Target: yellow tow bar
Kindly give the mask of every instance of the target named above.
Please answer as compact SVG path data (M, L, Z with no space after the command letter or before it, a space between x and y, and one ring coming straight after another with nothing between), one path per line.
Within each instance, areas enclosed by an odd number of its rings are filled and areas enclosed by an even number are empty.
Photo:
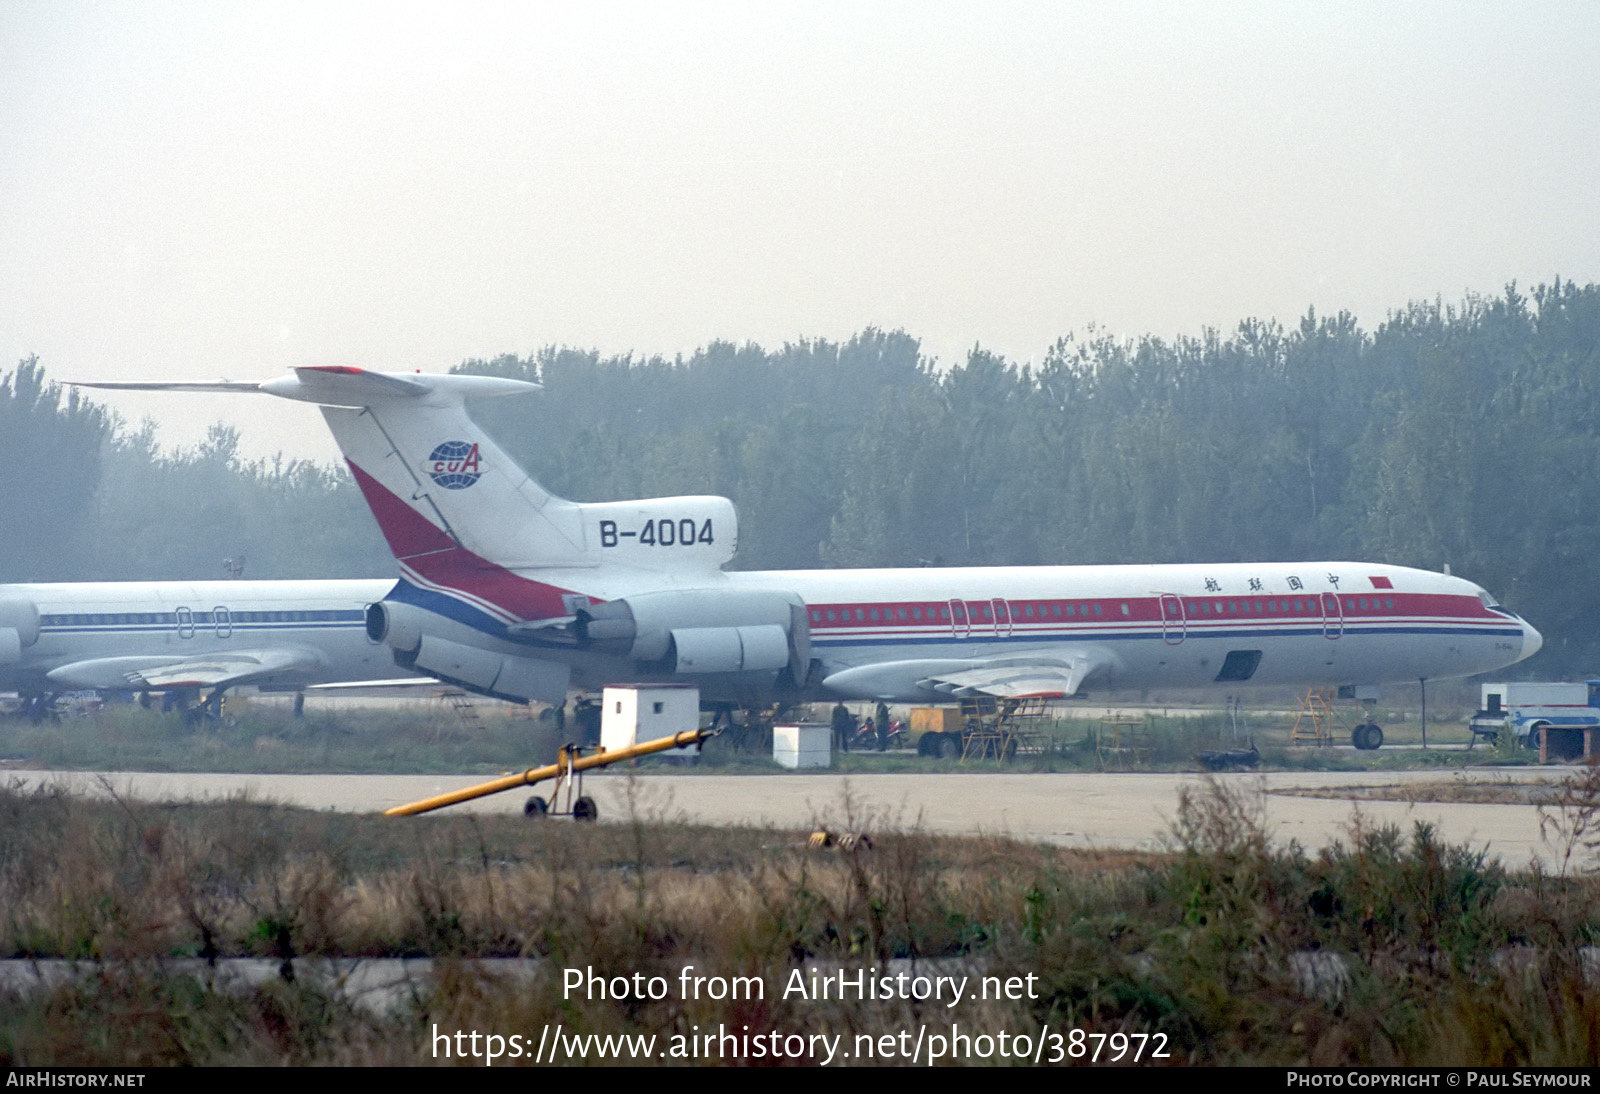
M715 735L713 731L698 729L639 743L619 750L600 750L586 757L570 746L559 748L556 762L471 787L389 809L384 814L388 816L404 816L415 815L552 779L564 781L574 774L662 751L696 745Z

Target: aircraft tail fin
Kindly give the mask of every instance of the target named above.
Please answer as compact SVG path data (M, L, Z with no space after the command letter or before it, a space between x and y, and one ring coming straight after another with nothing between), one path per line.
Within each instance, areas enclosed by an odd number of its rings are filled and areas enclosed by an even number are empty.
M420 564L430 556L467 554L450 560L455 567L493 566L511 569L592 566L597 561L586 545L580 506L551 494L522 470L467 414L467 398L501 396L538 390L535 384L489 377L398 375L351 369L301 368L292 377L261 385L265 393L317 403L393 553L402 564Z
M715 571L732 558L738 538L732 503L717 497L690 497L582 504L555 496L530 477L467 413L466 400L535 392L539 384L486 376L382 373L342 366L298 368L289 376L259 384L224 381L212 384L148 382L87 384L82 386L176 390L253 391L318 404L396 559L410 575L459 589L469 584L503 605L492 589L505 571L586 569L611 563L646 570ZM524 619L564 614L558 605L526 605L513 613Z

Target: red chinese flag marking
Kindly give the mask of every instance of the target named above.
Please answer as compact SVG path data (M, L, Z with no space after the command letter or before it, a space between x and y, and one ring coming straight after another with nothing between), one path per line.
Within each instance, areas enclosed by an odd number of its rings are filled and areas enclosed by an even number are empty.
M1369 579L1373 587L1377 589L1393 589L1392 581L1389 578L1381 576L1370 576Z

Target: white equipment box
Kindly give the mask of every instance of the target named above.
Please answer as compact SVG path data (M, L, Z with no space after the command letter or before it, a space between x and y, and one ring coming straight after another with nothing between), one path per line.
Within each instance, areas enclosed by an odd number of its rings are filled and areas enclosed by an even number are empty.
M773 758L779 765L792 769L831 766L832 725L822 723L774 724L773 731Z
M629 747L637 743L695 730L699 727L699 690L691 685L667 684L610 685L602 690L601 745L607 752Z

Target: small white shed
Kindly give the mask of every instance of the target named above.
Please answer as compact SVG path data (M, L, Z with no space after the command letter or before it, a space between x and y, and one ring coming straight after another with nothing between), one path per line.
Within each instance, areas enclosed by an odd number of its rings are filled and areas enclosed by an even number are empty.
M602 695L601 745L607 752L629 747L637 743L693 730L699 727L699 689L688 684L624 684L605 687Z

